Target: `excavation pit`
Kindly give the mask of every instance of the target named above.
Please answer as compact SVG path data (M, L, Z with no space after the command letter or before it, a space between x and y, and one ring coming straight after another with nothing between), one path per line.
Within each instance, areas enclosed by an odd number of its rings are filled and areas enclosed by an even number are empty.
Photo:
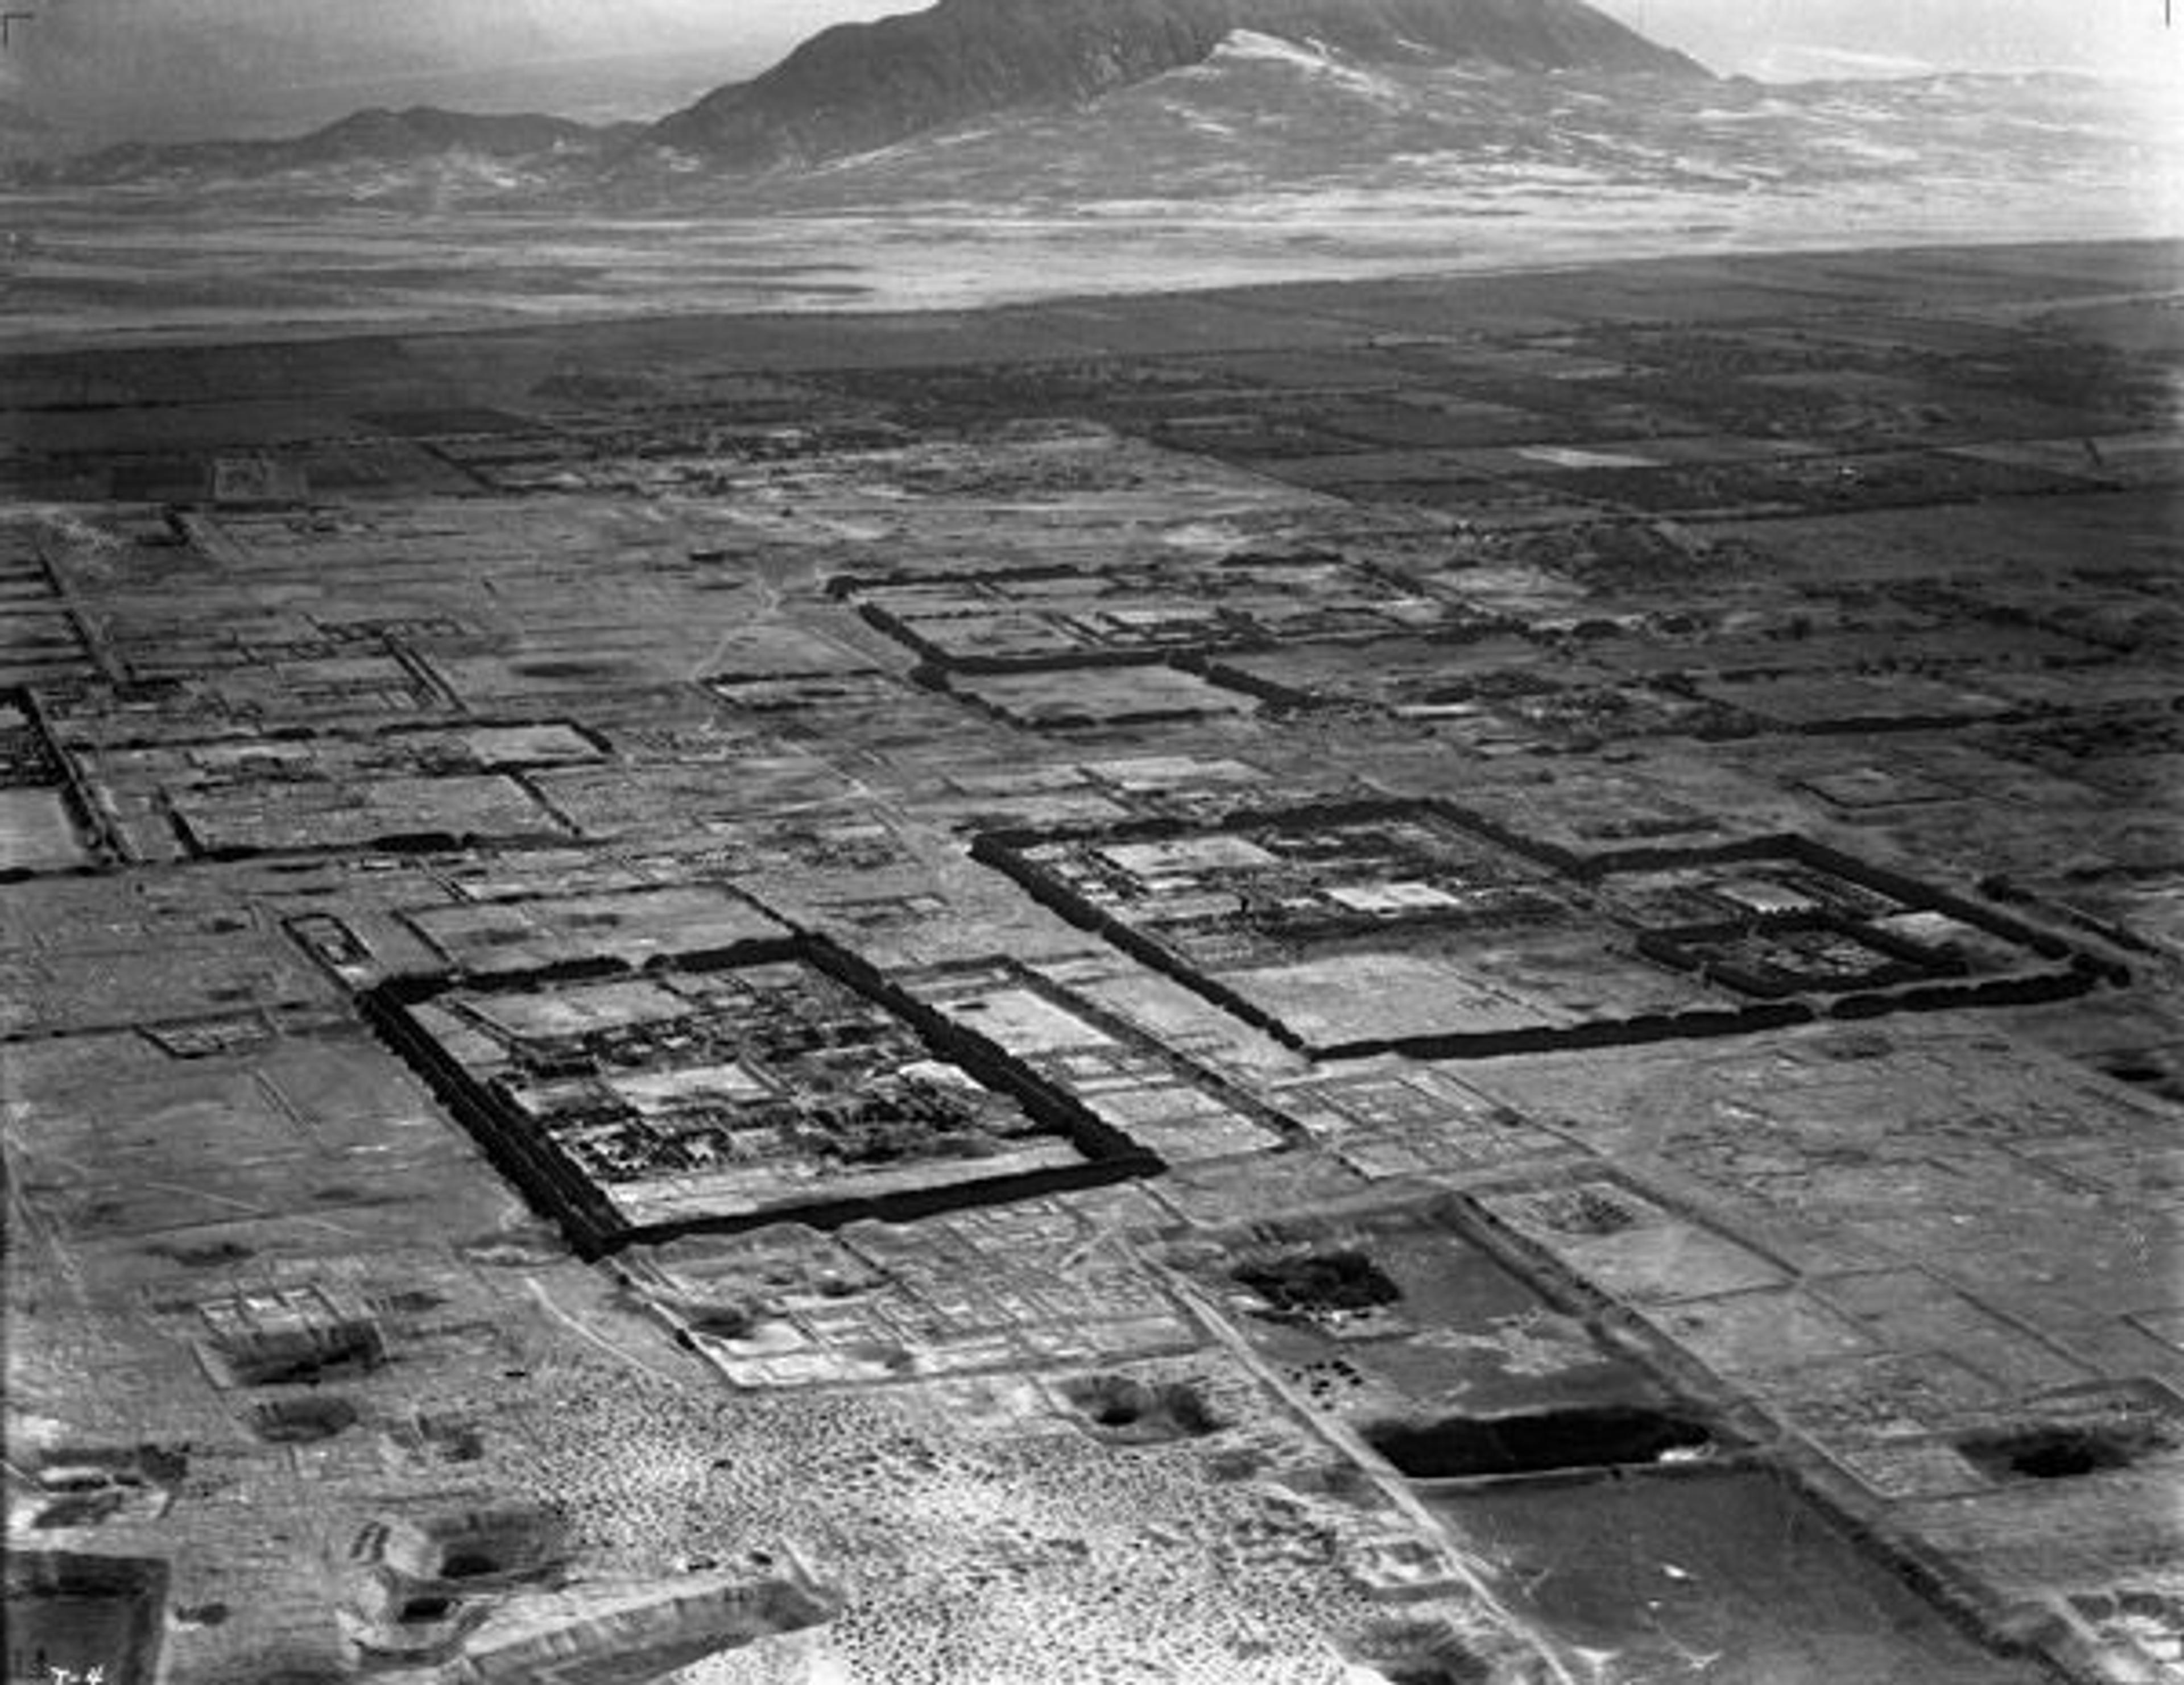
M1970 1436L1958 1442L1958 1449L1969 1462L1992 1478L2003 1481L2071 1479L2129 1468L2174 1444L2171 1437L2150 1422L2129 1421L2088 1425L2045 1425L2023 1429Z
M1498 1676L1495 1666L1443 1621L1396 1620L1361 1638L1345 1648L1361 1682L1372 1682L1372 1685L1487 1685Z
M1368 1426L1365 1438L1401 1472L1413 1480L1440 1480L1508 1477L1694 1460L1712 1452L1718 1442L1713 1431L1692 1417L1635 1406L1603 1406L1491 1418L1455 1417L1425 1422L1387 1422Z
M1468 1657L1452 1660L1435 1659L1375 1667L1387 1685L1487 1685L1492 1677L1485 1665Z
M1127 1376L1100 1374L1075 1378L1061 1384L1061 1395L1097 1438L1119 1443L1156 1443L1205 1437L1223 1426L1196 1388L1184 1382L1148 1383Z
M164 1560L11 1549L5 1562L8 1679L101 1679L108 1685L149 1685L159 1672L170 1571Z
M260 1439L270 1443L301 1444L318 1443L335 1438L355 1424L359 1418L354 1404L339 1396L314 1396L272 1401L258 1406L252 1413L251 1427Z

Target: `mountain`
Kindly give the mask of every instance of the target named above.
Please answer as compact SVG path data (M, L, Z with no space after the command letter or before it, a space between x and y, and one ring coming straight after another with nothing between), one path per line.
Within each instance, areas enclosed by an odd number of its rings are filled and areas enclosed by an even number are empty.
M810 164L884 147L922 134L1013 110L1079 103L1205 61L1237 30L1372 62L1462 61L1519 71L1584 70L1702 78L1708 74L1692 59L1655 44L1580 0L944 0L927 11L824 31L760 77L723 87L654 126L651 142L734 170Z
M621 195L683 190L709 178L731 182L865 155L965 129L1000 115L1022 121L1093 109L1107 97L1220 63L1240 42L1266 42L1326 62L1412 70L1661 77L1680 86L1711 86L1708 72L1577 0L943 0L927 11L823 31L760 77L722 87L655 124L593 125L557 116L469 114L428 105L363 110L299 136L162 143L132 142L57 163L23 163L9 173L25 185L96 185L179 178L237 183L275 177L301 190L308 175L336 197L418 192L439 203L451 193L585 194L604 185Z
M1839 173L1855 161L1839 149L1858 131L1825 102L1772 101L1757 85L1685 79L1643 84L1613 72L1511 73L1439 59L1378 62L1240 29L1204 60L1080 103L1017 109L991 121L948 127L805 170L719 179L719 195L845 214L875 206L980 207L1056 218L1217 214L1263 217L1273 231L1295 219L1415 223L1398 235L1382 225L1372 239L1405 238L1515 211L1545 212L1579 194L1603 219L1626 194L1733 194ZM1896 142L1901 124L1890 120L1879 138Z
M404 164L458 153L495 160L594 157L639 132L636 125L596 127L563 118L532 114L480 115L421 106L398 112L377 108L359 111L304 136L281 139L165 143L126 142L57 166L50 173L70 182L92 184L129 181L165 172L219 173L244 176L360 164Z

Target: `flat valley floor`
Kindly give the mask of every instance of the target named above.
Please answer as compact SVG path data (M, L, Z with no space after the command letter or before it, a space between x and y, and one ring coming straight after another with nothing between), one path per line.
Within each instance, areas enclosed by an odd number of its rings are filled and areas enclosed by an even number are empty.
M2184 1101L2184 247L2144 242L1746 256L897 314L726 316L7 356L0 375L0 1028L8 1205L8 1680L137 1685L329 1685L329 1682L1583 1682L1903 1685L2184 1680L2184 1283L2174 1235Z

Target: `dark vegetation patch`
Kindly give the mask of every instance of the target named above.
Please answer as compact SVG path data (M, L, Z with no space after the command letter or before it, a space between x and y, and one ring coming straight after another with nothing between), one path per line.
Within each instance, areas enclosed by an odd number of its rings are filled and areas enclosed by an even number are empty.
M151 1253L190 1268L209 1268L248 1261L257 1254L252 1248L226 1239L197 1247L179 1243L156 1244L147 1248Z
M1401 1291L1363 1252L1343 1249L1239 1265L1233 1272L1234 1278L1266 1300L1271 1315L1284 1317L1302 1317L1345 1311L1360 1311L1398 1301Z
M1716 1443L1711 1429L1692 1418L1632 1405L1557 1410L1532 1415L1488 1418L1451 1417L1432 1421L1383 1423L1367 1427L1365 1438L1401 1472L1419 1480L1524 1475L1662 1462L1674 1454L1702 1454Z

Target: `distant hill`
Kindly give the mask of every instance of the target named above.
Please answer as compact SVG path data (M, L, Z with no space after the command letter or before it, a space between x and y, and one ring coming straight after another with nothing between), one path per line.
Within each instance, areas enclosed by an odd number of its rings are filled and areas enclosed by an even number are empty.
M1696 62L1655 43L1577 0L943 0L928 11L823 31L759 78L722 88L653 127L649 140L735 170L805 164L880 148L936 129L1010 110L1079 102L1204 61L1238 29L1373 61L1466 61L1521 71L1583 70L1705 77Z
M766 69L817 26L810 20L844 0L8 0L8 8L36 12L36 21L13 29L0 62L0 98L10 94L71 137L76 152L123 140L187 141L298 135L361 107L549 111L593 120L655 116L720 83Z
M529 159L558 155L593 156L634 138L641 128L631 124L601 128L548 114L470 114L421 106L398 112L376 108L360 111L303 136L283 139L164 143L126 142L57 167L72 182L124 181L166 170L217 172L241 176L365 162L398 164L458 153L493 158Z

